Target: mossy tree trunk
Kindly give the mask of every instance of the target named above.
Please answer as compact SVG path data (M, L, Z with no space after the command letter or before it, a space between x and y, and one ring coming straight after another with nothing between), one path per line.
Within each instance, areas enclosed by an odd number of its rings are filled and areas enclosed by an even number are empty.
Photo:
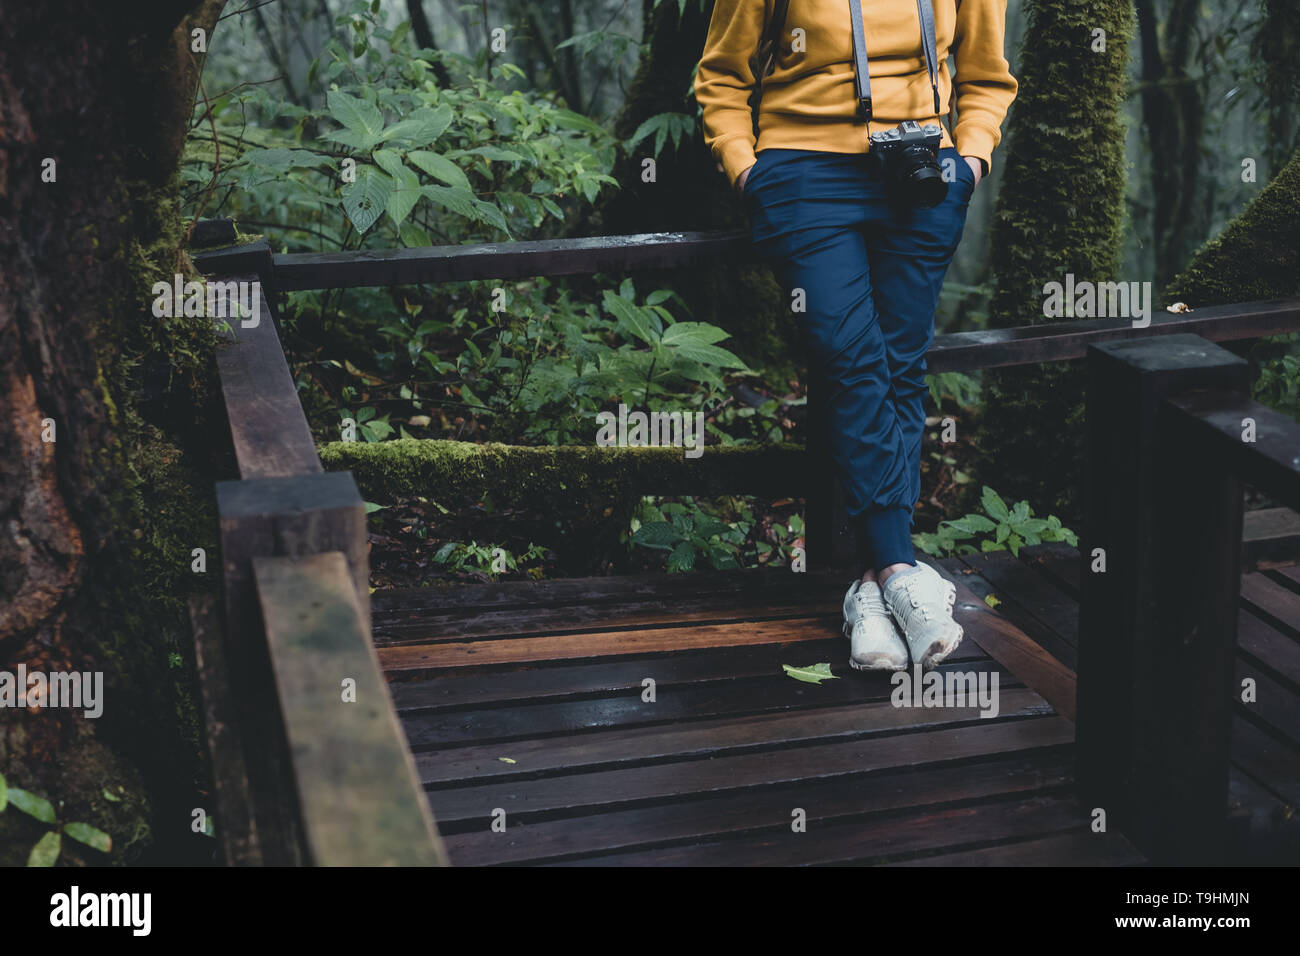
M675 150L669 140L655 159L653 181L645 181L644 162L653 156L654 136L642 140L630 154L621 156L612 173L621 185L590 214L573 223L570 235L604 235L667 231L749 229L743 203L727 182L705 144L697 124L696 135L683 140ZM778 286L768 270L754 265L718 269L706 263L698 270L677 270L661 276L648 274L637 286L649 291L651 281L676 289L699 320L713 322L733 334L728 346L752 363L785 368L797 338ZM624 142L632 137L643 122L661 113L683 113L695 117L699 110L691 92L694 70L702 55L713 6L712 0L688 0L681 14L677 2L643 0L643 41L647 47L613 131Z
M1044 323L1044 285L1073 273L1078 281L1115 281L1121 254L1125 188L1124 131L1120 110L1126 91L1126 72L1133 20L1132 0L1029 0L1026 34L1019 60L1020 91L1010 119L1003 180L991 238L995 279L989 323L996 328ZM984 418L977 437L980 477L1012 500L1027 499L1040 515L1052 511L1068 522L1078 521L1078 477L1082 472L1083 368L1056 364L988 372L986 378Z
M6 4L0 27L0 458L0 669L103 671L106 685L103 716L93 721L70 709L0 710L0 769L13 784L65 803L63 819L89 821L111 833L117 859L136 857L145 847L186 844L197 768L193 713L177 690L188 639L183 598L220 568L204 503L212 498L210 467L187 453L181 436L191 435L209 373L212 335L207 319L158 320L150 312L152 282L185 270L176 175L203 58L192 50L192 29L210 36L225 0L144 0L130 4L93 0ZM0 863L21 863L40 831L28 832L12 807L0 817ZM209 575L191 572L191 548L208 547Z

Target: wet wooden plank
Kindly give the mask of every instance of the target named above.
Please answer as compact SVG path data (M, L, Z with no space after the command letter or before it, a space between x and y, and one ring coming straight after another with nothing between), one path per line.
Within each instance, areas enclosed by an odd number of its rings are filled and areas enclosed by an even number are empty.
M419 643L443 643L471 638L480 639L569 635L657 627L679 627L746 622L760 622L806 618L811 615L836 615L841 613L839 601L791 603L779 603L779 594L771 604L740 603L731 595L715 595L684 607L667 600L637 602L615 605L575 604L562 607L482 612L476 615L417 613L397 624L390 617L377 632L376 643L383 646Z
M441 644L400 645L378 648L381 665L386 672L459 667L683 651L691 649L762 644L796 645L803 642L824 640L840 632L839 620L831 616L769 622L721 624L686 628L654 628L515 639L499 639Z
M1063 746L1073 742L1073 725L1058 716L1009 721L983 721L977 725L811 745L774 753L764 752L521 781L493 783L431 792L429 796L440 821L467 829L477 826L487 827L495 809L505 810L508 820L544 814L587 812L696 795L742 790L746 787L829 779L979 757Z
M963 574L962 583L987 605L990 598L996 601L995 610L1072 672L1077 666L1078 603L1070 600L1052 586L1046 577L1018 561L1007 552L1000 559L994 554L977 556L962 556L957 559L965 565L964 571L955 563L949 565L955 574Z
M673 232L494 243L434 246L400 249L275 255L274 263L277 286L282 290L327 289L422 284L481 279L509 279L654 269L674 269L700 265L703 261L744 261L752 258L751 245L744 231L723 232Z
M1291 806L1300 808L1300 754L1239 714L1234 716L1231 741L1231 757L1234 765L1288 802Z
M1243 576L1241 588L1241 599L1252 612L1278 630L1300 640L1300 594L1278 583L1261 572Z
M655 702L644 702L639 682L619 695L589 699L409 715L402 722L411 746L418 750L494 740L525 739L532 736L589 731L599 728L678 721L844 703L861 703L888 698L893 689L885 673L857 674L845 664L831 665L840 678L815 685L794 680L775 667L769 676L658 689ZM974 661L943 662L938 669L940 673L985 674L997 674L1000 688L1014 687L1018 682L987 658ZM644 677L654 678L653 663L647 662Z
M920 815L912 811L874 816L866 820L820 826L803 833L792 832L790 827L732 840L621 854L603 854L556 866L732 866L884 863L942 849L954 850L991 841L1001 841L1079 832L1087 829L1087 815L1070 796L1035 796L938 810Z
M441 865L445 855L375 659L367 622L355 597L347 564L340 551L295 558L254 558L254 571L279 704L292 763L305 840L311 861L318 865ZM354 701L344 700L344 682L353 681Z
M323 469L284 354L264 291L259 293L259 320L254 328L244 328L240 319L227 320L231 331L215 353L227 419L241 478L274 478L320 473ZM256 275L223 276L220 281L247 282L259 281Z
M678 574L648 573L535 581L518 581L410 589L387 589L375 592L372 603L377 622L397 616L426 611L446 615L458 612L471 617L484 611L556 609L580 605L620 605L647 599L672 600L687 606L714 596L725 600L728 595L740 603L752 599L770 600L776 588L782 602L842 600L848 585L841 575L809 572L797 574L784 570L763 569L735 571L704 570Z
M601 814L510 825L501 833L481 828L445 837L453 864L478 865L509 864L567 859L604 852L644 848L648 844L698 840L762 829L789 828L794 807L804 808L812 826L884 811L1060 788L1069 784L1072 762L1058 751L983 760L978 763L920 769L903 774L840 778L809 785L798 783Z
M1004 667L1045 698L1058 713L1071 721L1075 715L1076 680L1073 672L1004 617L993 610L968 587L957 558L934 562L946 571L957 587L957 597L954 607L955 617L967 630L968 636Z
M1066 866L1073 867L1132 866L1145 864L1145 858L1121 834L1093 832L1064 834L977 849L923 856L885 865L900 867L947 867Z
M1013 717L1035 717L1051 715L1050 706L1031 690L1015 687L999 688L996 713L984 718L978 708L900 708L881 698L842 706L695 720L686 723L614 729L592 734L580 734L474 746L416 754L416 766L424 786L477 785L490 779L573 772L684 758L697 759L774 747L873 735L929 727Z
M1300 514L1288 508L1268 508L1245 512L1244 516L1243 539L1243 566L1251 569L1295 564L1300 558Z

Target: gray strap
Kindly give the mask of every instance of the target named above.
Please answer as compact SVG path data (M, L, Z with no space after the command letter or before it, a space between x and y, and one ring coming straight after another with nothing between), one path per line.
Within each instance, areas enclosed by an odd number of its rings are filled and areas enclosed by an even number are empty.
M922 42L933 93L935 114L939 114L941 110L940 96L938 89L938 67L936 29L934 19L934 14L931 0L917 0L918 16L921 26Z
M859 114L865 122L872 118L872 103L870 90L869 69L860 0L848 0L851 18L856 93L859 101ZM941 107L938 85L938 64L936 30L931 0L917 0L918 16L921 30L922 46L933 92L935 113L939 114Z
M865 48L865 37L862 19L861 0L848 0L853 38L853 46L855 81L855 88L859 103L859 114L865 123L872 119L872 105L869 75L869 65Z

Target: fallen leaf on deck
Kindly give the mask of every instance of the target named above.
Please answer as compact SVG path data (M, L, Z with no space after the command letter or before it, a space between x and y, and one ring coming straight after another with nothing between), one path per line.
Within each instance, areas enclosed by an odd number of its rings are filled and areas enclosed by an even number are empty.
M829 663L819 663L814 665L797 667L786 664L782 665L787 675L797 680L817 684L826 679L840 679L831 673Z

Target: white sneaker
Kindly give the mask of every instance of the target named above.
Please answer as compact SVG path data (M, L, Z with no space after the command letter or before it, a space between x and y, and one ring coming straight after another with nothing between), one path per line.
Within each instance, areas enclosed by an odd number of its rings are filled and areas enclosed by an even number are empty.
M931 565L918 562L916 568L894 574L887 581L882 591L884 600L903 634L911 653L913 662L919 662L923 670L934 666L951 654L959 644L963 635L963 628L953 620L952 611L956 594L955 584L943 578Z
M907 649L883 600L881 589L877 583L858 580L851 585L844 599L844 632L851 642L850 666L859 671L882 670L898 671L906 669L908 662Z

